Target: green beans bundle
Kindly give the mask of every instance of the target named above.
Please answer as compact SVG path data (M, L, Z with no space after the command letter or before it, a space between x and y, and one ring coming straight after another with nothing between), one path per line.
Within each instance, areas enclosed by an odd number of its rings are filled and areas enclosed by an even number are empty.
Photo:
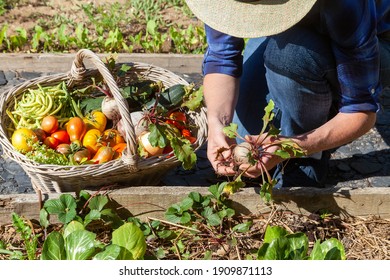
M82 115L78 106L67 89L65 82L63 82L55 86L51 86L43 87L39 85L37 89L28 89L22 96L20 100L15 101L14 110L12 111L7 110L6 112L12 121L16 129L23 127L34 129L39 127L42 120L45 116L50 115L56 116L59 122L60 126L64 125L71 117Z

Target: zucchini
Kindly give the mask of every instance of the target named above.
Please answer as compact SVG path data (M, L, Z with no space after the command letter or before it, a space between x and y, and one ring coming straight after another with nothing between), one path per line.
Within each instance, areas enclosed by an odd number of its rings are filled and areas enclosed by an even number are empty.
M176 84L168 88L159 95L158 99L158 103L157 105L158 109L165 111L176 109L182 104L184 95L186 94L185 85L180 84ZM154 106L156 102L156 98L153 98L153 99L146 103L146 107L149 109L153 107Z
M141 110L144 105L147 109L151 109L155 105L156 99L156 88L151 84L144 83L146 84L141 84L131 85L122 89L120 89L122 94L125 98L128 104L130 111L136 111ZM183 102L183 98L186 93L186 86L181 84L176 84L166 89L159 95L158 99L157 110L165 112L179 108ZM84 114L94 110L100 110L103 99L106 96L98 96L96 97L85 98L80 101L80 108Z

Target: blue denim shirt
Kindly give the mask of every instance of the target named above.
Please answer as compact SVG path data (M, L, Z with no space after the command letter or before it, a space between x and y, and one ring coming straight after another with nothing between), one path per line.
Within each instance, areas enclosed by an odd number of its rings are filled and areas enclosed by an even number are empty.
M310 12L300 23L314 28L319 32L326 35L330 38L337 67L338 77L341 91L340 112L378 111L378 96L381 90L379 79L379 71L380 63L379 58L378 37L385 33L390 34L390 0L319 0ZM206 25L205 27L208 44L208 48L205 54L203 66L203 74L214 73L221 73L237 77L242 74L242 52L244 48L244 40L217 31Z

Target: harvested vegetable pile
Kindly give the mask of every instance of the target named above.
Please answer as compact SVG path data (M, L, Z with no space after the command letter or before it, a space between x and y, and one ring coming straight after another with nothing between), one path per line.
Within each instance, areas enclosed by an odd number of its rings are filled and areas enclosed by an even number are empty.
M195 89L194 85L177 84L170 87L164 86L162 82L149 80L120 80L132 68L124 64L117 70L114 58L109 57L106 65L110 70L115 78L122 95L130 110L130 118L134 127L135 136L126 130L124 119L120 112L118 101L114 97L104 80L98 81L93 78L86 87L69 88L65 82L33 88L28 88L14 103L13 108L7 108L6 112L11 121L11 125L7 127L12 145L19 152L26 155L31 160L44 164L69 165L92 164L101 164L119 158L126 152L126 132L137 139L137 155L142 158L165 156L169 157L176 156L186 170L192 168L196 161L196 156L192 146L197 140L195 132L197 128L190 120L188 114L202 106L203 95L200 89Z

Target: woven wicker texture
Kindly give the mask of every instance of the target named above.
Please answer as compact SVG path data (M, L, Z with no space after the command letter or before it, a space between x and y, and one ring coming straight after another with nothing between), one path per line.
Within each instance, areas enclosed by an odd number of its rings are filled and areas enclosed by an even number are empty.
M160 157L140 158L137 154L137 142L127 103L121 94L117 83L101 59L94 53L89 50L83 49L77 53L69 72L41 77L27 81L0 94L0 111L1 115L0 142L3 148L3 153L19 164L30 178L33 186L37 192L48 193L76 192L82 189L91 189L116 184L120 187L127 186L157 185L167 172L180 164L176 157ZM33 88L56 85L61 82L65 81L69 87L83 87L91 83L92 77L98 80L104 79L117 102L125 130L125 138L127 146L122 158L101 164L92 164L68 166L41 164L33 161L15 150L10 141L10 136L7 128L11 126L11 121L6 112L6 108L13 108L16 100L20 99L23 93L30 88ZM123 78L123 83L135 82L141 79L146 79L154 81L161 81L166 88L178 84L188 85L188 82L177 75L165 69L149 64L133 62L135 63L125 63L132 67ZM203 145L207 137L207 130L206 109L202 108L197 111L189 113L190 122L197 128L193 131L198 140L192 145L195 151ZM94 69L87 69L83 63L87 60L93 63ZM119 68L122 64L116 64Z

